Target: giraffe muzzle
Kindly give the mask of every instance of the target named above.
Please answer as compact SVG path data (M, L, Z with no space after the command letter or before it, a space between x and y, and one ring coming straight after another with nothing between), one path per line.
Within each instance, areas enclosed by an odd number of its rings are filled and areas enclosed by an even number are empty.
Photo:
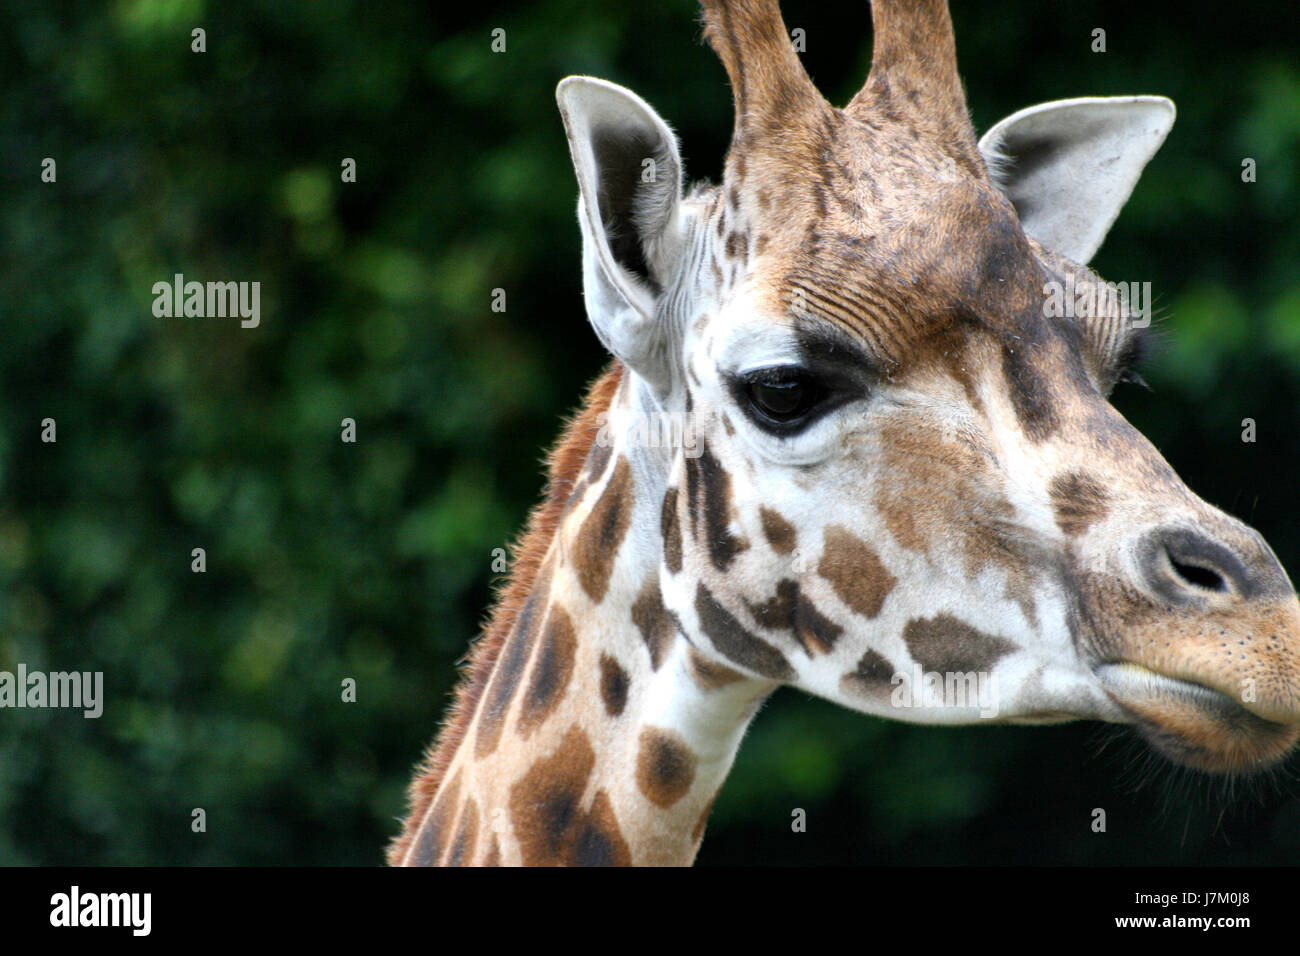
M1178 522L1162 524L1142 532L1126 552L1129 557L1088 578L1081 591L1092 628L1092 669L1103 690L1154 748L1179 764L1216 773L1251 773L1281 761L1300 741L1300 603L1284 570L1261 536L1245 525L1208 507Z
M1129 662L1100 665L1095 671L1106 693L1121 707L1150 745L1176 763L1212 773L1246 774L1262 770L1284 759L1300 739L1300 712L1290 712L1288 722L1273 721L1252 710L1249 703L1215 688L1183 678L1172 677Z

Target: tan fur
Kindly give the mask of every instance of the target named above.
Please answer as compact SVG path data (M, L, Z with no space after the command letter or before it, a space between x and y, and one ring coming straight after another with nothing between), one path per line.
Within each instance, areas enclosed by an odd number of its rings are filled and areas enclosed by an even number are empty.
M542 560L554 536L578 476L599 432L598 416L607 411L624 375L623 367L616 361L591 385L580 412L572 418L548 460L548 489L543 502L531 513L526 530L513 548L512 572L502 590L485 631L472 650L464 679L458 685L450 712L410 786L407 815L402 833L391 844L386 857L391 865L400 862L407 853L412 838L442 782L446 770L462 742L508 634L532 588Z

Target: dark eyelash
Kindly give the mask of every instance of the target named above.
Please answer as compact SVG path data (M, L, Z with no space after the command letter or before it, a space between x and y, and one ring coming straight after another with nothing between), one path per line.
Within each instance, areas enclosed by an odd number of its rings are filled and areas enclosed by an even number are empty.
M776 366L757 370L740 377L747 384L779 384L801 376L812 377L810 372L798 366Z
M826 415L850 401L865 395L867 390L831 371L823 371L813 367L791 365L766 368L730 377L729 386L734 399L753 423L771 434L788 437L801 432ZM811 401L806 412L798 418L787 421L775 420L752 407L749 390L756 385L780 385L793 380L802 380L811 391Z
M1125 341L1113 362L1112 366L1117 376L1122 377L1136 367L1142 365L1151 355L1154 350L1154 337L1150 334L1150 328L1133 330Z
M1138 372L1140 368L1147 365L1167 347L1166 333L1153 325L1145 328L1133 330L1125 341L1111 364L1114 384L1127 383L1135 384L1150 391L1150 387Z

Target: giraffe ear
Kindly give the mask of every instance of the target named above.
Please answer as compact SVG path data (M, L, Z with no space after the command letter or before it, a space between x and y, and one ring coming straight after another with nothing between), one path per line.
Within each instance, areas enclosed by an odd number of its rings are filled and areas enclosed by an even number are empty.
M657 305L681 255L681 164L676 139L665 122L641 98L620 86L590 77L568 77L558 85L557 96L579 185L578 215L584 241L584 291L588 315L600 339L613 354L655 386L666 390L672 382L670 330L660 327Z
M1099 248L1146 166L1172 127L1176 113L1172 100L1157 96L1070 99L1043 103L1017 112L997 123L978 143L994 180L1015 206L1025 233L1049 249L1085 265Z

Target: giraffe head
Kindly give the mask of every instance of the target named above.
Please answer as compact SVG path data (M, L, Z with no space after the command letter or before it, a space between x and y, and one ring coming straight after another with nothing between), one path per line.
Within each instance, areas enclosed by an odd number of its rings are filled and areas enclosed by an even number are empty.
M1153 747L1179 763L1216 772L1248 772L1280 760L1300 738L1300 604L1282 567L1258 533L1199 499L1106 398L1142 350L1142 318L1108 301L1062 316L1052 297L1097 280L1086 266L1173 121L1173 103L1158 97L1070 100L1022 110L976 141L957 72L951 25L944 0L875 0L873 67L864 87L843 110L829 106L806 76L773 0L704 0L707 38L725 65L735 97L735 126L722 185L683 192L679 151L670 129L636 94L592 78L568 78L557 91L579 180L586 305L597 334L633 376L633 408L610 414L651 416L681 425L687 441L639 448L635 471L663 487L661 597L704 671L725 667L754 681L791 684L858 710L918 722L1104 720L1135 725Z

